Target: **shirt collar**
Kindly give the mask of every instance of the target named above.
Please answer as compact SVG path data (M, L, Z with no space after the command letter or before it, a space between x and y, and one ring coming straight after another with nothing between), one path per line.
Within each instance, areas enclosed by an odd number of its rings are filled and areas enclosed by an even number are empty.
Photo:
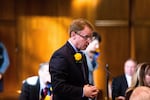
M127 75L125 75L127 80L128 86L129 88L131 85L131 81L132 77L126 74Z
M73 43L69 40L68 41L75 51L78 52L77 48L75 47Z

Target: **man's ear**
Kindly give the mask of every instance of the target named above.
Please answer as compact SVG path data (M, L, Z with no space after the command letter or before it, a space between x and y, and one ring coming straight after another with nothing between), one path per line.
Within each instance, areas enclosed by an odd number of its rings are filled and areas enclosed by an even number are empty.
M39 77L40 76L42 72L39 70L38 73Z
M75 36L76 33L73 31L72 30L70 34L72 38L74 36Z

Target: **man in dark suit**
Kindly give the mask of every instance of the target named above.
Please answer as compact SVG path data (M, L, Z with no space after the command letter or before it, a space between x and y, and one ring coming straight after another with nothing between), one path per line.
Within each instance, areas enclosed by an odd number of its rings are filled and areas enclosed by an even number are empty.
M92 34L94 30L94 28L92 24L88 21L84 19L75 19L71 24L69 29L70 37L64 46L63 46L59 49L55 51L50 60L50 72L52 81L53 95L53 100L88 100L88 98L94 98L96 97L98 93L98 88L97 90L96 86L89 85L88 76L88 69L85 56L81 53L80 52L79 54L80 50L85 50L87 46L88 46L92 39Z
M119 76L115 77L112 82L112 100L125 100L125 93L127 89L131 84L131 79L135 71L136 67L137 64L135 60L132 59L128 59L124 64L124 74Z
M47 63L44 63L40 64L39 70L38 72L39 76L35 76L29 77L23 81L21 92L19 99L20 100L45 100L43 99L47 96L41 95L43 94L42 92L44 88L47 88L49 91L46 93L51 92L51 93L47 94L49 95L49 98L51 98L51 94L52 92L50 85L51 87L51 83L50 83L51 81L49 71L49 63L45 62Z

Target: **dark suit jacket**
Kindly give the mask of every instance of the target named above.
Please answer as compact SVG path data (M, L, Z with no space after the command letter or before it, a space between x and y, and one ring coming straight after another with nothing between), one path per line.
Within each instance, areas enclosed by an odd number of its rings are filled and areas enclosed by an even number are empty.
M83 86L88 83L88 70L87 63L83 63L86 65L84 65L86 74L86 79L84 79L82 68L82 64L75 61L74 54L76 53L72 46L71 46L69 42L67 42L64 46L57 50L52 56L50 62L50 72L52 80L53 94L53 100L87 100L89 99L85 97L81 97L83 96Z
M40 86L40 82L38 77L37 80L34 81L36 81L35 84L30 84L26 79L24 82L22 86L21 92L22 91L20 95L19 100L39 100L39 96Z
M112 100L115 100L115 97L121 96L125 96L125 93L128 87L127 81L125 75L120 75L122 76L119 76L113 79L112 84Z

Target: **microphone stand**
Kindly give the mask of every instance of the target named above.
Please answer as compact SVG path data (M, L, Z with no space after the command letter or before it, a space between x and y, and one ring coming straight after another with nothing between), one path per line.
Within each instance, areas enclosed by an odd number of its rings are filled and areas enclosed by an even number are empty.
M106 69L105 67L106 73L106 100L109 100L109 86L108 88L109 80L109 76L110 72L109 71L109 67L107 63L106 65Z

